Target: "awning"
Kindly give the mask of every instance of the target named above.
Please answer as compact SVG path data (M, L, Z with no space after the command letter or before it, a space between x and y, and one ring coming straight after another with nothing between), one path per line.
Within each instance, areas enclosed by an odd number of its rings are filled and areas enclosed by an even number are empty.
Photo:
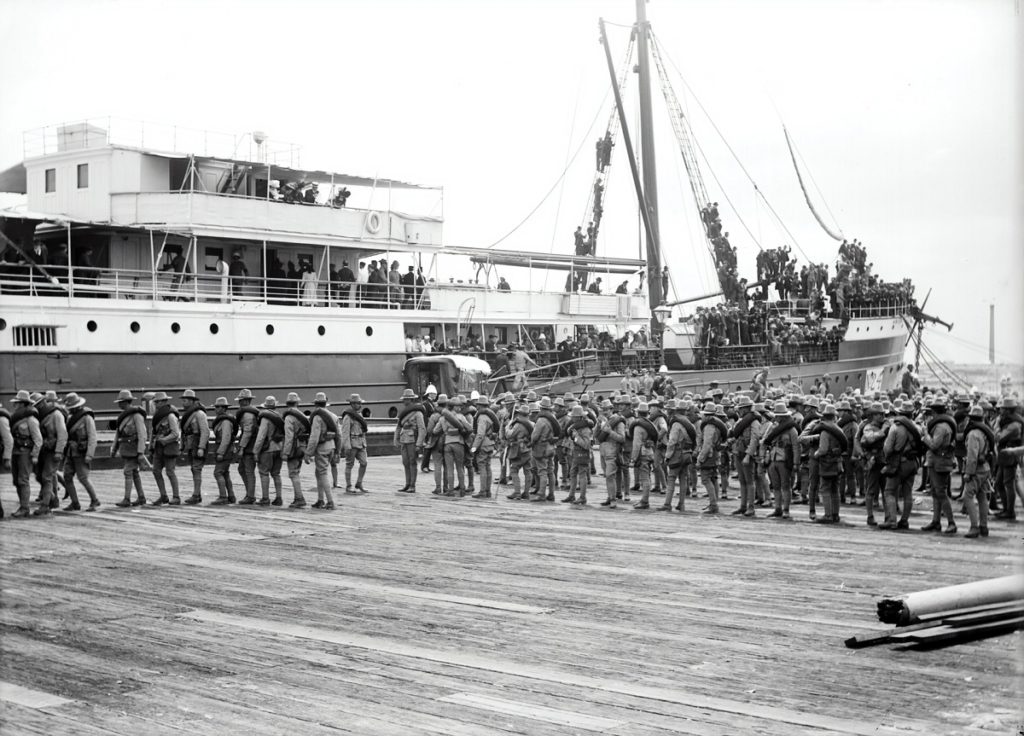
M22 163L18 163L5 170L0 171L0 192L5 193L26 194L27 190L27 180L26 169Z

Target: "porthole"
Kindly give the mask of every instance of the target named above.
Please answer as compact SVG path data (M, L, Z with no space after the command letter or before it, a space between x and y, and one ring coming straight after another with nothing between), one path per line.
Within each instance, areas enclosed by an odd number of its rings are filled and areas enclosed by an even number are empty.
M866 326L868 327L865 327L865 331L870 331L870 326Z
M398 411L396 407L393 406L388 409L388 417L391 419L396 419L398 415Z
M849 380L849 376L848 374L844 376L844 382L848 382Z
M0 331L6 329L7 323L3 318L0 318Z
M273 335L275 331L275 327L271 324L267 324L265 328L266 334L269 335Z
M361 415L365 418L369 418L371 415L371 409L367 407L365 407L360 411Z
M857 327L856 330L856 332L860 332L860 327Z
M317 327L317 329L318 335L323 336L324 336L326 331L325 326L321 325Z
M171 329L172 333L176 334L179 333L181 328L179 323L175 322L174 321L171 325Z
M97 324L94 320L89 320L86 325L89 332L95 332L97 329Z
M219 331L219 326L215 323L211 323L209 327L210 333L216 335Z
M139 332L141 327L139 323L137 321L133 321L132 323L131 321L130 328L131 332L135 333Z
M365 333L368 337L373 335L373 327L368 325L365 329Z

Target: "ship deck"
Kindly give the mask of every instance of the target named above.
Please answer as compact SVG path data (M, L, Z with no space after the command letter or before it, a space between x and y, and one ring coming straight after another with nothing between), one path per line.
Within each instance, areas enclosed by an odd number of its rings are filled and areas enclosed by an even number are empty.
M844 509L849 525L831 528L806 522L806 507L797 507L798 522L699 517L700 500L690 499L686 515L509 502L435 499L423 481L416 497L394 495L402 473L397 458L371 458L367 496L339 495L340 509L332 513L227 507L115 510L123 478L118 471L97 471L101 511L1 523L0 720L4 734L466 734L602 734L633 736L692 734L948 734L1014 732L1021 724L1021 633L934 651L901 651L889 646L850 651L843 638L884 627L874 617L878 597L1007 574L1020 565L1020 530L996 521L987 541L871 531L860 523L863 509ZM14 496L5 478L2 498L9 514ZM926 523L927 511L914 510L913 527ZM313 485L308 465L303 485Z

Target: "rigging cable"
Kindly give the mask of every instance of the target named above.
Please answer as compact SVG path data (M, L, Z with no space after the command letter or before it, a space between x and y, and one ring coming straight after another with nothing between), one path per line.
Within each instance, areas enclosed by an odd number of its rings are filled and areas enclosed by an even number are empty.
M845 238L840 234L835 233L824 221L815 208L805 185L797 162L795 153L786 127L783 124L783 130L787 145L798 181L808 207L815 219L824 231L832 238L837 241L845 241Z
M794 149L823 205L840 233L842 235L842 229L839 224L838 219L832 211L821 189L814 178L813 173L802 154L796 142L790 137L789 139ZM786 126L783 124L784 130Z
M553 253L555 248L555 243L558 236L560 211L564 192L565 177L563 176L560 183L552 234L551 243L549 249L549 253ZM568 166L571 148L572 137L575 131L576 120L579 107L580 95L582 88L582 79L581 79L576 96L570 129L570 134L567 140L567 144L565 157L566 161L566 166ZM548 278L550 271L550 267L546 267L544 273L544 289L547 289Z
M588 140L606 102L610 91L610 85L588 129L584 135L580 144L563 170L547 192L530 212L511 230L492 244L485 247L489 249L494 248L513 234L532 217L559 185Z

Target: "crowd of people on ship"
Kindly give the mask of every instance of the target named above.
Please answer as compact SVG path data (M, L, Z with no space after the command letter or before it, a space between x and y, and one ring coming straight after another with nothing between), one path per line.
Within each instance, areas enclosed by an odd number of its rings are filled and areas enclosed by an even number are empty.
M343 186L332 191L332 195L322 202L318 182L298 181L286 181L272 180L268 188L268 198L273 201L292 204L325 205L335 208L345 208L352 191Z
M1024 444L1024 420L1016 394L1000 396L927 389L868 393L850 387L835 395L827 375L807 394L791 376L779 387L760 369L747 387L729 391L712 381L706 392L680 391L663 369L657 373L624 376L621 388L608 395L540 394L526 387L516 392L446 396L428 385L422 398L406 387L390 439L402 458L404 481L398 493L416 493L420 473L433 482L433 496L486 499L499 495L492 479L497 464L498 485L512 485L511 501L554 502L560 489L568 492L561 503L586 508L592 487L603 496L599 506L613 510L622 501L638 511L687 512L687 499L705 498L702 514L716 515L738 481L737 516L792 520L796 506L806 505L809 520L832 525L859 514L869 528L909 531L917 477L931 500L931 519L920 531L956 535L958 514L969 519L966 538L988 537L990 521L1015 522ZM257 406L252 391L242 388L232 401L220 395L207 407L193 389L182 391L178 408L166 391L147 392L139 400L126 388L114 400L120 411L109 455L122 465L124 493L117 507L198 505L284 507L283 470L291 483L291 509L335 510L333 488L355 495L366 494L368 413L359 394L351 394L344 410L334 410L322 391L307 405L292 391L281 405L273 395ZM94 412L80 395L21 391L13 398L14 411L0 410L0 445L18 497L17 518L49 516L58 507L62 487L68 513L83 510L78 485L89 495L88 512L103 505L89 476L99 445ZM307 503L301 476L304 463L315 467L317 502ZM182 492L177 465L188 466L192 493ZM205 485L204 466L212 461L216 498ZM149 495L141 471L153 474ZM32 509L33 476L40 489ZM960 475L960 488L953 489L954 472ZM242 482L237 495L233 471Z

